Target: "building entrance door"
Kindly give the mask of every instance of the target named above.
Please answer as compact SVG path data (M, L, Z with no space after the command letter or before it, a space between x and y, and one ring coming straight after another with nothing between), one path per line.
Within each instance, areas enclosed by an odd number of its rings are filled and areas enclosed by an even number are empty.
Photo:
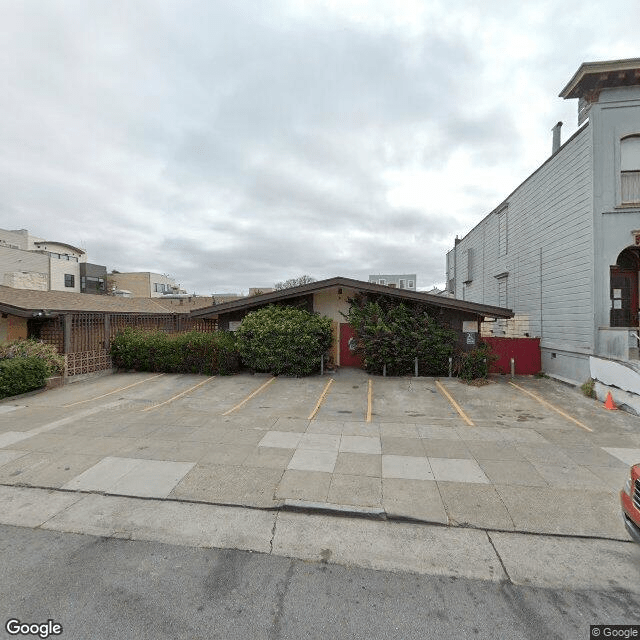
M639 285L640 253L638 247L629 247L620 253L615 265L610 268L610 297L611 301L610 320L610 327L639 327Z
M347 323L340 323L340 366L363 368L363 361L360 355L354 353L355 343L356 339L354 329Z

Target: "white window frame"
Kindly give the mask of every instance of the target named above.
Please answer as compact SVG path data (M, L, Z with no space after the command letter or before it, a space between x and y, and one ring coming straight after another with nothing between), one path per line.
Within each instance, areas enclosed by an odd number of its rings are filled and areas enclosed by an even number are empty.
M622 137L620 141L620 204L626 206L640 205L640 133L638 134L632 134ZM633 193L629 196L624 192L629 188ZM628 188L625 183L632 183Z

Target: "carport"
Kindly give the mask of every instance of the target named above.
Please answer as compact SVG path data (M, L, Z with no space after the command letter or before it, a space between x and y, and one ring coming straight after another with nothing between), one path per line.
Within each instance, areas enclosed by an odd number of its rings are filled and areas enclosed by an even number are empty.
M474 348L478 341L480 323L487 318L512 318L513 312L509 309L459 300L443 296L388 287L383 285L341 277L336 277L309 284L232 301L192 311L191 318L216 320L219 330L234 331L247 313L271 304L290 305L331 318L334 337L331 356L337 366L362 366L359 357L351 352L348 344L354 333L344 317L349 311L349 300L360 294L367 297L386 296L402 301L413 301L425 304L433 314L457 333L459 346L464 350Z

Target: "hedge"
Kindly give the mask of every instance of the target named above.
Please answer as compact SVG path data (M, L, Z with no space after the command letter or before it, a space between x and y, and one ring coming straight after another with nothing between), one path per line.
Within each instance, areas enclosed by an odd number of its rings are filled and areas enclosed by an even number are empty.
M20 394L35 390L43 387L50 372L49 366L39 357L31 356L29 357L16 357L8 359L0 360L0 398L3 398Z
M325 354L332 344L331 319L293 307L271 305L245 315L236 333L236 344L244 364L255 371L268 372L278 375L304 376L320 371L320 356Z
M64 356L58 354L56 346L32 339L21 339L15 340L4 345L0 345L0 360L18 358L36 357L44 362L48 369L48 376L60 375L64 374L65 362Z
M448 371L448 358L454 354L456 339L456 334L449 327L441 325L428 311L423 305L399 303L394 299L384 296L374 300L370 300L363 296L358 296L350 300L350 308L346 318L355 331L357 342L356 352L362 355L365 369L370 373L382 374L384 364L388 375L407 375L413 373L415 358L418 358L419 374L428 376L445 375Z
M208 333L195 331L176 335L169 335L163 332L127 329L112 338L110 352L115 367L123 369L175 373L190 373L212 375L225 375L237 372L240 366L239 358L235 348L235 340L233 334L225 332Z

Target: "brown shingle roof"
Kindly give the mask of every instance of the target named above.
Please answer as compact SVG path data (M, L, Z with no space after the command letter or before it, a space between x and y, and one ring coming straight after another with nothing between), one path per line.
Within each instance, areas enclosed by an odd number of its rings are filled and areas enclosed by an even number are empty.
M179 313L187 314L196 307L188 305L171 305L165 300L163 304L154 298L126 298L111 296L58 291L41 291L22 289L17 289L5 286L0 286L0 311L24 317L30 317L36 313L42 311L53 313L64 312L100 312L154 314ZM202 306L210 305L211 298L202 298Z

